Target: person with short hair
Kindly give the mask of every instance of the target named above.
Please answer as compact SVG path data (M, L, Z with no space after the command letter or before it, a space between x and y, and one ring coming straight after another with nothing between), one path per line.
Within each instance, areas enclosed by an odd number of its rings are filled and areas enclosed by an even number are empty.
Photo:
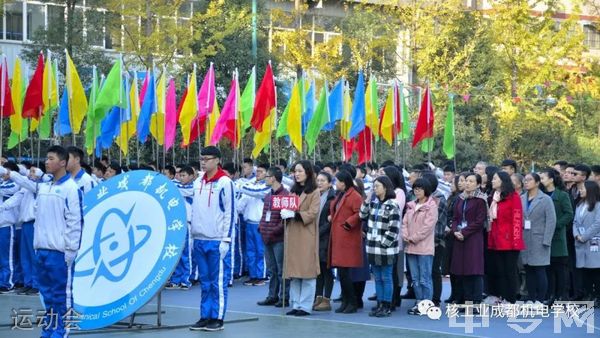
M84 162L84 154L83 150L74 146L70 146L66 149L68 154L67 170L70 174L72 178L77 184L84 194L88 192L94 188L96 184L90 175L81 167ZM108 164L103 164L108 167Z
M427 299L431 300L433 296L432 273L433 260L435 249L434 244L435 228L438 218L438 206L432 196L433 190L430 182L424 178L418 178L413 185L413 192L415 196L415 200L408 203L406 213L404 216L402 230L402 238L406 244L405 251L412 278L415 295L416 304L407 312L412 315L420 315L417 305L420 301Z
M162 174L166 176L169 180L173 181L175 179L176 173L176 168L172 165L167 165L163 168L162 173Z
M510 175L517 173L517 162L511 159L506 159L502 161L501 166L501 170L506 172Z
M589 168L591 168L591 174L590 178L595 181L596 181L596 183L600 184L600 165L593 165Z

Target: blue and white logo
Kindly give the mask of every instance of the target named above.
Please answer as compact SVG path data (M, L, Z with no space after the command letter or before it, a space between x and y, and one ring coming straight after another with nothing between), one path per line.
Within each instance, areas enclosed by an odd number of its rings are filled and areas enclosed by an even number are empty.
M164 176L151 171L133 171L116 176L96 187L84 196L84 225L82 233L81 246L76 260L73 284L74 310L81 315L79 325L82 330L101 328L115 323L129 316L150 301L167 281L178 263L185 241L187 226L185 203L176 186Z

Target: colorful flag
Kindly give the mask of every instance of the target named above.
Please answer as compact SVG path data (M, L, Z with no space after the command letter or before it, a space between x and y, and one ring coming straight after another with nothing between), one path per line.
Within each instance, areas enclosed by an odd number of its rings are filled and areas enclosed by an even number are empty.
M273 108L270 113L267 117L263 122L263 130L256 132L253 139L255 144L255 146L252 152L252 157L256 159L262 150L267 150L271 142L271 134L276 128L275 118L276 112L275 108Z
M361 70L359 73L354 96L354 101L351 115L352 125L349 131L349 138L352 139L358 135L365 127L365 99L364 76Z
M241 135L243 136L248 128L252 125L250 124L255 103L256 76L256 67L252 67L252 71L240 98L239 107L240 112L239 113L242 122L242 126ZM239 90L239 84L238 87Z
M196 77L196 71L194 66L194 70L190 79L186 93L186 94L180 104L179 110L180 112L178 120L180 124L183 138L182 142L182 146L185 147L189 145L190 143L191 124L195 117L198 111L197 104Z
M118 58L105 80L96 99L94 112L93 113L93 120L97 123L104 119L105 115L115 106L123 107L123 93L124 91L122 77L122 63L120 58Z
M44 58L42 53L39 53L38 59L36 68L27 88L23 104L22 114L23 118L32 118L36 120L39 120L43 114L44 110L43 90L44 70Z
M302 101L303 99L301 91L304 84L302 79L299 79L293 88L289 104L289 111L287 117L287 132L290 138L291 142L300 153L302 153L303 144L302 135Z
M351 116L353 105L350 95L348 86L346 85L344 89L344 103L343 105L344 109L343 114L340 131L342 139L348 141L353 140L349 136L349 134L352 124Z
M324 126L323 131L331 131L335 129L335 123L343 118L344 110L344 80L343 78L337 82L331 91L328 96L328 101L329 119L328 123Z
M357 140L354 147L358 154L358 165L371 161L372 157L372 140L373 136L371 132L370 128L366 127L363 131L359 133Z
M165 125L166 94L166 72L164 69L156 85L156 89L157 109L156 113L151 115L150 128L150 132L157 141L160 146L164 145Z
M167 90L165 101L165 142L165 150L168 150L174 143L176 134L177 114L176 98L175 81L170 78Z
M448 110L445 123L444 137L443 142L443 151L449 160L450 159L454 158L455 154L455 136L454 113L454 102L453 104L454 95L449 93L449 99Z
M215 145L220 141L222 137L226 137L231 141L234 148L238 146L240 137L240 131L238 126L239 90L237 77L237 73L232 80L229 93L225 102L220 116L213 131L210 144Z
M220 111L216 98L214 100L212 113L207 116L206 130L205 135L205 146L207 146L211 145L210 140L211 142L212 135L216 126L217 121L220 117Z
M131 84L125 88L128 92L125 97L125 101L124 103L127 110L127 114L129 118L126 122L122 121L121 122L120 130L116 142L124 156L127 156L128 152L129 139L135 135L140 108L137 73L134 72L134 77L131 82Z
M309 154L313 152L320 132L327 123L329 119L329 115L327 95L327 84L325 84L321 90L318 103L313 117L310 121L308 126L308 130L305 137L307 143L308 149Z
M11 86L12 102L13 102L14 112L10 117L10 128L11 132L7 146L8 149L13 148L27 137L28 124L26 119L23 119L22 115L24 83L22 72L20 59L17 57L15 61ZM25 133L22 133L24 129Z
M276 101L275 82L270 62L266 68L265 73L260 86L256 94L256 96L251 124L257 131L262 132L264 122L267 121L272 111L277 105ZM274 127L271 122L268 127Z
M315 108L315 84L314 79L311 83L309 88L304 97L304 108L302 114L302 136L305 136L308 129L309 122L312 120L314 114Z
M375 140L379 140L379 135L378 131L380 122L379 121L378 94L377 90L377 85L376 80L374 75L371 75L368 83L367 90L365 96L365 106L366 126L371 130L372 134L375 138Z
M55 122L54 128L55 134L61 137L72 133L71 125L69 119L68 89L65 85L63 92L59 108L58 116Z
M83 86L74 64L67 52L66 53L66 84L68 96L68 109L70 125L74 134L79 134L81 127L81 125L88 110L88 103Z
M96 66L93 66L92 71L92 84L89 93L89 105L87 111L87 115L85 133L85 145L87 154L92 154L95 148L96 143L96 139L100 134L100 121L96 122L94 118L94 113L96 106L97 99L100 89L97 73ZM69 106L69 110L72 108Z
M410 124L409 111L404 94L403 86L401 83L398 90L399 96L397 95L399 102L398 107L399 105L399 119L397 119L398 124L397 125L398 138L401 140L405 140L409 139L410 135Z
M137 123L137 138L140 143L145 143L147 137L150 132L150 120L153 114L157 113L157 102L155 77L154 71L151 71L146 92L144 98L141 108L139 117Z
M424 94L421 105L418 119L414 134L412 145L413 149L420 142L424 140L429 138L433 138L434 126L434 110L430 94L430 89L427 87Z
M15 109L13 105L10 84L9 85L8 67L6 57L5 55L2 62L0 66L1 77L0 84L0 118L5 118L9 117L15 113Z
M396 85L394 81L394 85L388 90L385 106L382 108L381 117L381 121L380 125L379 132L382 137L390 146L393 145L395 130L395 113L396 107L395 103L396 89Z

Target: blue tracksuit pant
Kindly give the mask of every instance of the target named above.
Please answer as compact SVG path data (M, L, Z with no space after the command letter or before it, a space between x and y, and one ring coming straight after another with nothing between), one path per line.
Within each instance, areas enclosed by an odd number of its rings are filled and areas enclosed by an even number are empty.
M15 249L15 229L13 225L0 227L0 287L13 288L15 281L15 259L14 255Z
M20 251L20 261L23 272L23 278L24 286L29 287L38 288L35 272L34 274L35 252L33 248L33 237L34 229L33 227L34 221L30 221L22 224L21 234Z
M262 279L266 278L266 268L264 258L264 245L258 229L259 224L252 222L246 222L246 257L248 270L250 279Z
M42 338L55 338L68 336L69 328L65 326L64 318L68 310L72 308L73 301L72 288L72 279L74 268L74 263L69 268L65 262L64 253L55 250L37 249L36 254L35 274L36 272L40 292L46 312L45 324L42 329Z
M227 293L228 289L227 285L230 279L229 275L230 271L227 267L230 263L228 255L220 256L219 248L221 241L207 240L196 240L194 242L194 252L198 265L198 270L200 274L201 296L200 315L202 319L218 319L223 320L225 315L227 303Z
M189 227L187 232L183 251L180 259L177 266L170 279L171 282L177 284L183 284L189 286L191 285L190 281L190 277L192 272L192 249L189 243Z

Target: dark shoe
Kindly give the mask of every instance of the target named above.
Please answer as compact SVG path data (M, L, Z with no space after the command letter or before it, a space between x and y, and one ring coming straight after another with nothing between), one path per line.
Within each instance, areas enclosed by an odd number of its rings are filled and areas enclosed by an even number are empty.
M335 313L343 313L348 305L348 303L343 302L341 306L335 310Z
M371 317L376 317L378 312L379 313L382 309L383 305L382 302L378 302L378 304L376 308L375 306L372 310L368 315Z
M333 299L333 302L342 302L343 298L341 295L337 298Z
M180 289L180 285L178 284L174 284L176 283L169 282L169 283L165 285L165 289L171 290L176 289Z
M179 289L186 291L190 289L191 286L183 283L180 283L179 285Z
M416 316L420 315L420 313L417 306L415 306L413 307L406 312L410 315L418 315Z
M207 326L210 321L210 319L200 319L194 324L189 327L190 330L195 331L201 330L205 327Z
M293 309L289 311L285 314L288 315L295 315L300 311L302 310L300 310Z
M310 315L310 313L303 310L297 310L297 313L296 311L295 316L300 317L306 316Z
M264 280L260 279L256 279L252 284L252 286L263 286L267 283Z
M257 302L257 305L264 306L270 306L275 305L280 301L276 298L267 297L265 300Z
M414 290L410 289L405 294L401 295L401 298L404 299L416 299L415 296Z
M348 304L342 313L347 314L356 313L358 308L355 304Z
M224 329L223 321L221 320L212 320L201 330L206 331L212 332L216 331L220 331Z
M382 317L389 317L391 314L390 307L390 303L388 302L382 302L382 307L375 315L375 317L381 318Z
M283 300L279 300L274 306L278 308L285 307L289 307L290 305L289 301L286 300L285 305L284 307L284 305L282 301Z
M436 307L440 307L441 301L439 300L434 300L432 301Z
M357 308L359 309L363 309L364 307L364 301L363 303L362 299L358 299L360 300L357 300Z
M368 298L369 301L376 301L377 299L377 295L375 294L369 297Z
M450 304L451 303L455 303L455 299L452 297L447 298L445 301L444 299L444 303Z
M21 287L23 288L15 289L14 289L13 293L20 295L24 295L32 288L30 287Z
M26 295L35 295L35 296L39 295L39 290L36 288L30 288L26 293Z
M257 280L253 279L249 279L245 281L244 280L243 285L248 286L253 286L254 284Z
M6 287L0 287L0 294L4 294L9 293L13 290Z

